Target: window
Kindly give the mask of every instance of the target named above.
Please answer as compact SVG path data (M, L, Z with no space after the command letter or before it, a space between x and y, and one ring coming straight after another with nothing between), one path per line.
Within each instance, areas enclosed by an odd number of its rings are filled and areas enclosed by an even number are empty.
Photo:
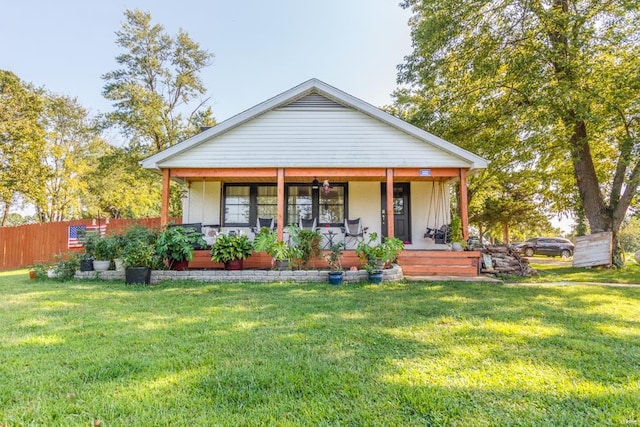
M277 188L272 185L259 185L255 184L245 185L227 184L224 188L224 226L253 227L257 222L257 218L276 218L277 214Z
M327 224L340 225L344 223L345 213L345 186L332 186L327 193L322 189L319 190L319 224Z
M250 186L226 186L224 217L224 225L249 225L250 219Z
M317 225L326 225L339 226L343 225L344 220L346 213L346 185L342 184L332 184L328 192L325 192L322 188L313 190L311 186L307 185L302 185L292 184L287 186L287 215L286 222L289 224L298 224L300 218L307 219L317 218Z
M285 224L298 224L300 218L307 219L317 218L317 225L323 225L342 226L346 216L347 196L347 188L345 184L331 184L329 191L325 192L322 188L313 190L310 185L289 184L286 188ZM276 185L252 184L225 184L224 189L224 226L241 227L255 227L258 218L277 218L277 189Z
M294 185L288 187L287 208L287 222L290 224L298 224L300 219L300 218L307 219L313 219L313 191L311 186L292 186Z

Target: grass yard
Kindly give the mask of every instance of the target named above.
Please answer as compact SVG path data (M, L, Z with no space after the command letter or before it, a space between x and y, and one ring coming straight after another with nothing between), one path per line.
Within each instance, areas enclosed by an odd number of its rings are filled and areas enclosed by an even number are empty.
M99 420L101 426L300 425L418 425L490 426L494 425L553 426L640 425L640 288L523 286L470 283L421 283L372 285L276 284L204 284L192 282L174 282L148 287L131 287L120 283L29 281L25 270L0 273L0 426L89 426Z
M600 267L588 268L573 268L570 261L563 261L559 258L551 258L542 256L528 257L531 267L538 271L539 275L537 276L525 278L513 278L513 280L542 283L547 282L581 282L631 284L640 284L640 265L633 258L633 254L627 254L625 267L621 269L599 268Z

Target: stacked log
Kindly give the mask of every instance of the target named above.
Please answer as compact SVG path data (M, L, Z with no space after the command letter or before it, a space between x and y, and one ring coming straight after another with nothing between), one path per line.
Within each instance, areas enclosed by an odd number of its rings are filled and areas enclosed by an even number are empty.
M528 259L522 257L509 246L501 245L485 245L482 250L483 258L481 272L486 273L493 273L503 275L509 275L528 276L537 275L537 271L530 267Z

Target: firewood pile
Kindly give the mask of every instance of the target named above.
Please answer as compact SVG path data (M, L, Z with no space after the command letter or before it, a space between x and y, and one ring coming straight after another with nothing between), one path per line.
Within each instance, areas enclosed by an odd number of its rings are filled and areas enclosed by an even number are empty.
M507 275L530 276L537 275L537 271L533 269L529 266L529 260L521 256L508 246L502 245L485 245L482 250L482 265L481 272L486 273L491 273L503 275Z

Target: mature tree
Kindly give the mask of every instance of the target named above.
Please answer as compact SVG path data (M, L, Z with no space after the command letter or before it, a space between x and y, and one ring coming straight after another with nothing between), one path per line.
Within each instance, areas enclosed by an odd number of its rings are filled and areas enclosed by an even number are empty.
M101 157L97 166L89 175L87 181L91 198L87 205L92 207L86 212L89 217L108 216L114 218L137 218L158 216L160 211L161 189L161 181L157 175L140 167L139 162L143 157L139 149L129 148L110 147L108 151Z
M633 253L640 250L640 214L635 214L637 215L632 216L624 223L622 228L620 232L620 241L625 251L628 252Z
M96 165L98 157L102 155L106 148L106 143L99 138L98 131L84 108L78 103L77 99L46 92L45 97L45 110L41 120L46 130L46 141L43 160L46 171L39 186L44 190L33 201L36 207L37 217L43 222L63 221L82 216L82 209L86 207L83 203L88 191L86 176Z
M507 176L501 176L484 170L480 176L469 184L470 203L469 207L470 221L477 226L481 239L486 231L495 239L501 236L502 243L510 243L512 234L518 240L552 231L550 220L540 211L540 203L536 201L538 194L535 180L531 180L527 174L512 173Z
M44 131L39 121L43 107L40 93L30 85L23 82L11 71L0 70L0 204L2 204L2 217L0 221L0 226L5 226L11 205L19 195L29 198L38 197L40 188L37 184L42 174L41 160L44 144Z
M397 94L398 109L416 124L427 127L492 160L492 166L515 171L535 171L543 176L548 191L541 194L556 211L583 209L592 232L613 231L617 249L617 233L637 192L640 181L640 142L637 135L640 122L640 12L637 1L565 0L405 0L403 6L414 11L410 21L414 49L400 68L399 81L410 86ZM615 251L613 262L620 266L619 252Z
M199 75L202 69L210 64L213 55L203 49L181 29L175 38L166 33L162 25L151 23L151 14L138 10L125 10L125 20L115 42L125 51L115 59L122 68L101 76L106 82L103 95L114 103L115 110L107 115L108 121L121 127L127 136L146 147L149 154L164 149L198 132L201 126L210 126L214 124L210 108L206 107L205 88ZM189 107L195 100L195 106Z

